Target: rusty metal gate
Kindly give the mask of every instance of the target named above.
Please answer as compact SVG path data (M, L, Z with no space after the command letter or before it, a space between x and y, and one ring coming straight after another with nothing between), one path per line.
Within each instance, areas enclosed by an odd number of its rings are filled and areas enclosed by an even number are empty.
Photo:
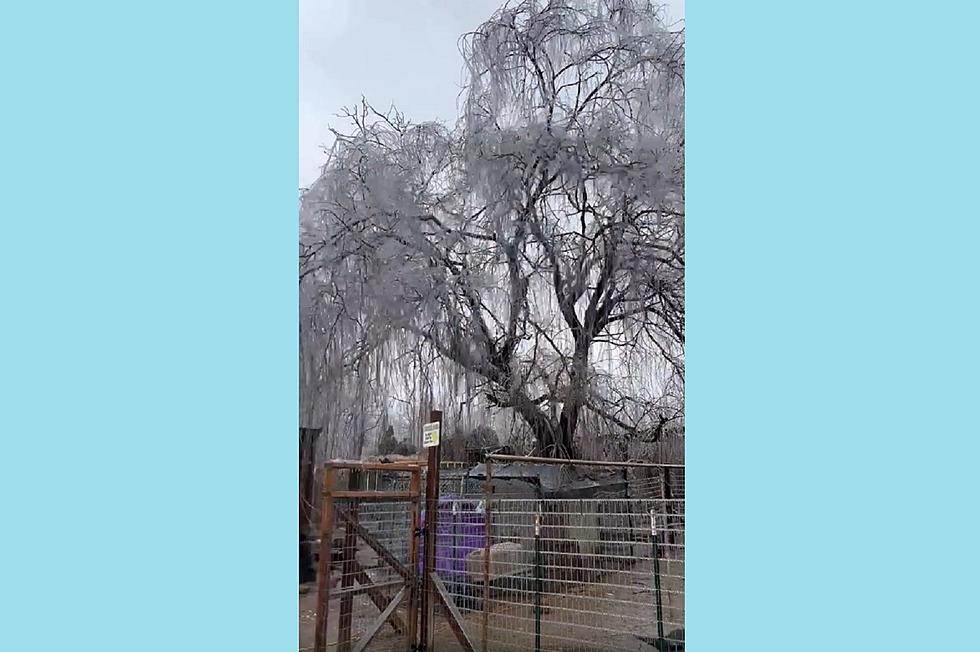
M314 651L362 652L368 648L395 652L431 649L431 634L437 610L448 622L463 650L475 652L460 624L461 616L441 578L435 572L436 509L429 509L422 524L422 502L438 504L438 459L429 474L427 464L420 462L372 463L333 461L324 466ZM423 473L428 485L424 495L422 489Z
M324 468L315 642L315 651L324 652L329 648L342 652L363 652L387 626L391 649L408 649L415 641L418 605L418 571L416 562L417 526L421 497L421 464L368 464L356 462L330 462ZM392 491L368 486L381 470L387 475L409 475L408 490ZM338 489L338 480L345 485L346 489ZM332 600L339 608L332 608Z

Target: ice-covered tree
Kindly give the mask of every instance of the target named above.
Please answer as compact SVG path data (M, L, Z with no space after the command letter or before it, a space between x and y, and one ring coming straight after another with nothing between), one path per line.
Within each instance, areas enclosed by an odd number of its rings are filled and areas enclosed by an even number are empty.
M304 316L319 323L308 345L338 374L361 380L356 392L376 392L427 368L443 403L473 402L515 414L532 432L542 455L576 456L576 434L599 427L628 436L656 438L666 425L683 418L684 282L684 35L665 26L655 6L634 0L542 2L527 0L506 6L461 41L469 75L460 118L453 130L434 123L413 124L393 109L380 113L366 103L347 112L352 129L340 133L321 177L301 198L301 276Z

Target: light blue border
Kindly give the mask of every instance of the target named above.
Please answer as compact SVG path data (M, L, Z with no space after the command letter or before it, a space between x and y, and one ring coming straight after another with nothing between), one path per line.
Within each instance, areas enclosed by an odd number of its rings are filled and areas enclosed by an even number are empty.
M296 650L297 206L297 5L290 1L136 3L91 1L5 4L0 11L1 112L0 275L2 286L0 509L2 516L0 650L257 651Z
M977 474L978 265L977 188L977 12L975 3L841 2L689 2L687 8L687 224L688 230L687 287L687 637L691 652L730 650L980 650L975 626L978 587Z
M296 323L296 5L268 3L25 3L0 9L0 166L0 324L0 512L4 518L0 560L0 650L293 650L296 642L295 541ZM976 495L977 244L975 182L978 147L974 25L967 3L692 3L687 7L688 43L688 638L692 650L974 650L977 574Z

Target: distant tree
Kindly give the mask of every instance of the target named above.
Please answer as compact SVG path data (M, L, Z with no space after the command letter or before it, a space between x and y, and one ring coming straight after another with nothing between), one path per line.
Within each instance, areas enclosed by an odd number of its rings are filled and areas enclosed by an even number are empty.
M448 436L441 442L441 458L443 461L456 462L466 462L466 439L463 433L456 432Z
M377 451L379 455L389 455L394 454L399 443L394 436L394 429L392 426L388 426L379 440L377 447Z
M378 442L377 449L377 453L382 456L395 455L411 455L417 452L415 447L407 442L397 440L394 434L394 427L389 425L384 431Z
M445 439L442 445L442 459L447 461L462 462L468 462L470 451L487 452L500 447L500 441L496 432L490 426L482 425L469 430L458 430Z
M466 377L467 389L490 407L511 410L531 428L540 455L576 457L576 434L587 416L628 435L663 431L666 423L683 418L684 326L684 37L665 26L654 5L636 0L526 1L506 6L461 41L469 75L461 118L454 131L434 123L412 124L394 109L381 113L366 103L346 112L353 129L339 133L321 178L302 196L301 280L325 330L322 338L346 373L391 377L385 366L412 357L436 359Z
M401 441L396 444L393 454L398 455L407 456L415 454L418 452L418 448L406 441Z
M467 434L466 438L467 444L467 448L479 450L490 450L500 446L500 439L496 432L489 426L482 425L475 428Z

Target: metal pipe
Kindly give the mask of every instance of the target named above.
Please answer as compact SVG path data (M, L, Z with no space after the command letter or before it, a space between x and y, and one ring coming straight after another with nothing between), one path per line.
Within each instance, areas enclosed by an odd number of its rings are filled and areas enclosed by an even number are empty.
M541 506L539 501L535 515L534 528L534 587L535 641L535 652L541 652L541 605L542 583L541 552L540 548L541 512Z
M414 496L409 509L409 521L408 573L406 580L409 590L408 613L408 643L412 648L416 646L419 622L418 616L420 579L418 575L418 540L420 532L419 516L421 497L421 470L417 468L411 472L410 491Z
M424 533L424 548L420 640L420 648L425 652L431 650L432 627L434 618L435 589L430 577L435 571L440 460L440 446L437 444L428 448L428 459L426 481L426 507ZM442 411L432 410L430 414L430 422L438 422L441 440L442 424Z
M492 515L491 509L493 488L492 481L492 457L488 455L485 462L486 472L484 491L485 538L484 551L483 603L482 622L482 652L488 652L489 611L490 607L490 558Z
M650 509L650 519L652 551L654 575L658 640L663 644L663 618L661 588L661 579L659 559L659 554L658 535L656 527L655 514L655 509Z
M620 462L589 460L577 460L539 457L530 457L496 454L488 454L486 458L488 463L492 461L505 462L517 462L564 465L610 467L647 468L684 468L684 464L669 464L638 462Z

